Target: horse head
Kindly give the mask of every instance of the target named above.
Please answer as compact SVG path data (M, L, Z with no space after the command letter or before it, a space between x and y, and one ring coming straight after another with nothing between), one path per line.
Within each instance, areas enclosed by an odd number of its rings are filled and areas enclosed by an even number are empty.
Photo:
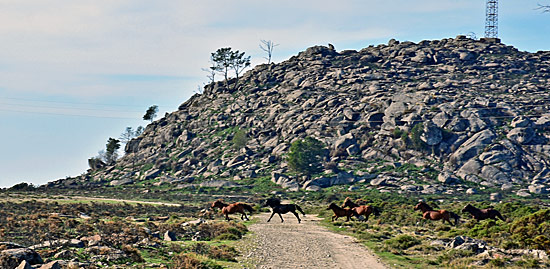
M223 199L219 199L215 201L211 204L211 208L219 207L223 207L224 206Z
M344 207L348 206L353 207L352 203L353 205L353 203L350 197L346 197L343 204L342 203L342 207Z
M331 203L326 210L329 210L334 209L339 207L335 204L335 203Z
M426 203L424 202L419 202L414 208L414 210L419 210L423 212L427 211L431 211L434 209Z
M463 213L470 212L474 207L470 204L469 204L465 206L462 210Z
M280 199L276 198L268 198L263 206L265 207L268 206L272 207L277 206L278 206L282 203L280 203Z

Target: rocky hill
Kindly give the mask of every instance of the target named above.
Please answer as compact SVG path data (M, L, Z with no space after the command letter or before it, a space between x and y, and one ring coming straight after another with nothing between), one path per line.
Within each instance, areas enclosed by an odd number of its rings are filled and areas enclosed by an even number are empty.
M386 45L370 46L359 51L348 50L338 52L331 46L314 46L279 64L260 65L249 71L240 80L240 86L235 90L235 81L213 83L181 105L179 109L148 125L144 133L126 144L126 154L115 165L92 170L79 177L50 182L49 187L70 186L137 184L152 185L171 184L176 188L185 188L195 184L203 186L235 186L244 178L266 177L290 190L306 189L314 191L337 184L350 184L350 188L376 188L383 192L392 191L432 194L436 193L461 194L491 191L495 200L504 193L524 196L543 195L549 191L550 140L550 52L522 52L493 40L478 41L459 36L455 38L414 43L392 40ZM297 175L290 170L285 159L290 143L309 135L323 142L331 152L325 163L326 172L310 178ZM234 135L240 131L246 133L239 138L244 147L236 147Z

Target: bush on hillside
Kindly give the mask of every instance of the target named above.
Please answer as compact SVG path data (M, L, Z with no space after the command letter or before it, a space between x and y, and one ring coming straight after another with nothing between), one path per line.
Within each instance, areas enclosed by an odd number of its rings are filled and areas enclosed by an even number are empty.
M287 159L288 163L291 168L297 172L307 175L311 175L319 172L323 169L321 165L323 158L326 154L326 150L324 144L320 141L311 137L307 137L302 140L297 140L291 144L290 150Z

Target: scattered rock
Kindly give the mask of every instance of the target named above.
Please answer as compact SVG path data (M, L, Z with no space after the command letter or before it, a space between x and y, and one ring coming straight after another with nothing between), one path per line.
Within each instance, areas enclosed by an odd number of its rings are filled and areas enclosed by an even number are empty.
M177 241L176 234L174 232L170 231L166 231L163 237L164 239L164 241Z
M33 250L29 248L18 248L14 249L9 249L1 251L0 255L11 257L9 258L17 262L15 266L19 265L22 261L26 261L31 265L44 263L41 257L38 253Z

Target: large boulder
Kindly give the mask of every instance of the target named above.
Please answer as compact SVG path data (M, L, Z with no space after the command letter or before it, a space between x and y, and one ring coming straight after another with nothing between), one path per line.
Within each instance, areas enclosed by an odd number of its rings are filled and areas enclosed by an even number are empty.
M463 164L470 159L474 157L483 151L485 147L491 144L496 137L496 136L492 131L487 129L482 131L475 134L466 141L451 155L451 159L455 161L457 165Z
M442 132L440 128L431 121L427 121L423 123L423 132L420 137L421 140L427 144L427 145L432 146L439 144L442 140Z
M35 251L29 248L17 248L15 249L9 249L1 251L0 254L2 262L9 264L14 264L16 265L10 268L14 268L19 265L23 261L25 261L32 265L37 264L41 264L44 262L40 255ZM4 264L0 264L0 268L9 268Z
M507 134L507 138L514 142L518 144L527 144L532 141L535 136L535 131L531 128L530 127L526 128L519 127L513 129Z
M346 149L352 145L356 145L357 143L357 141L354 136L350 133L341 136L335 141L334 146L335 149Z

